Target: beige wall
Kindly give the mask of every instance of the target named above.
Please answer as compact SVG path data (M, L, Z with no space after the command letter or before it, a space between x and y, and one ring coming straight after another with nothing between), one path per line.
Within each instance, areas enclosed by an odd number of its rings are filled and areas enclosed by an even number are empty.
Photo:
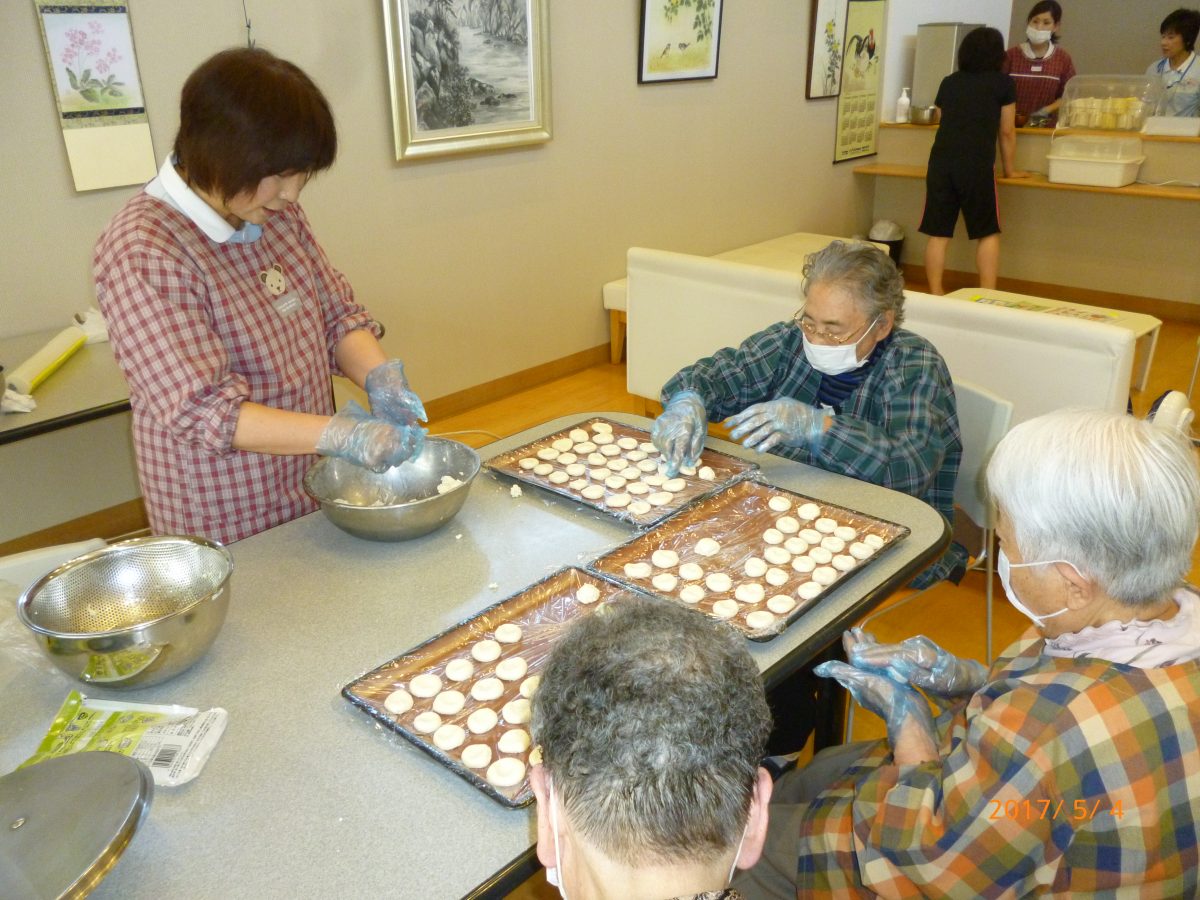
M550 0L554 138L538 148L400 164L393 159L381 7L377 2L331 3L326 0L248 0L257 42L304 67L330 96L342 140L337 164L308 187L303 202L331 259L348 274L360 297L390 329L384 344L407 362L415 387L429 399L605 343L608 333L600 302L601 283L624 275L624 252L632 244L708 254L798 229L848 234L869 224L869 201L855 185L850 165L831 165L835 102L803 99L809 4L783 0L727 5L717 81L644 86L636 84L639 3ZM32 2L7 1L0 8L0 41L10 81L0 147L4 215L0 222L0 336L56 327L90 302L90 250L99 231L134 187L75 194L66 165ZM206 55L243 40L241 4L232 0L132 0L134 33L157 155L166 153L176 129L178 89L186 76Z
M1159 26L1164 17L1179 6L1195 8L1198 4L1185 0L1062 0L1063 11L1062 32L1062 45L1070 53L1078 74L1139 74L1162 56L1159 47ZM1023 41L1029 11L1036 0L1014 0L1010 39L1010 45Z

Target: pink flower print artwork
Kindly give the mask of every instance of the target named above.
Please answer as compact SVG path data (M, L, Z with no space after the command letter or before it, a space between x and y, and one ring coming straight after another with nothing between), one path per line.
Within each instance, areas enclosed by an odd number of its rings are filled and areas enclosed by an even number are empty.
M110 99L115 100L124 96L122 89L126 84L109 71L123 57L116 46L104 49L104 25L94 20L86 23L87 31L79 28L71 28L66 31L67 44L62 53L61 59L71 86L89 104L101 104Z

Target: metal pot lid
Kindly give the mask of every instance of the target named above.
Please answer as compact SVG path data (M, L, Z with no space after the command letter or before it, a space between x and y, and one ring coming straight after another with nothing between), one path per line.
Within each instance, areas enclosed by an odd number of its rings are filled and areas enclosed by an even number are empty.
M81 752L44 761L0 777L0 898L85 897L116 863L147 814L153 795L153 778L145 765L131 758L112 752Z

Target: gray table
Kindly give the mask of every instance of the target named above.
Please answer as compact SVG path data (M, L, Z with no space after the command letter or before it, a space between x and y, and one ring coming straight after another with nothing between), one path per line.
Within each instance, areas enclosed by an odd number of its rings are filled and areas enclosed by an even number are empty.
M148 820L118 865L93 895L98 898L219 897L455 897L470 893L499 896L535 870L533 809L508 811L354 708L338 692L355 677L565 565L581 565L632 536L633 529L592 510L530 487L514 500L508 480L483 472L459 515L445 529L413 542L383 545L362 541L336 530L319 512L236 543L232 601L225 627L207 656L183 676L154 688L122 693L89 688L95 696L228 709L229 727L201 776L184 788L158 790ZM822 599L777 640L749 646L769 684L810 660L854 620L938 554L950 539L945 522L932 508L908 496L770 456L761 458L725 441L709 440L713 448L758 460L772 483L905 525L912 534ZM9 771L31 754L73 683L18 663L5 651L0 659L0 773ZM593 415L560 418L485 447L480 455L492 456ZM624 414L602 415L646 428L649 420Z

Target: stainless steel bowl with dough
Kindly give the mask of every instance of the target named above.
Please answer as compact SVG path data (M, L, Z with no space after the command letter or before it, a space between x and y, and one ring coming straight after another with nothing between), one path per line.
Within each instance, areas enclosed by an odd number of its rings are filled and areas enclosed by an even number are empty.
M341 459L326 456L311 467L304 477L304 487L308 494L320 503L325 514L333 524L356 537L378 541L403 541L427 534L443 526L458 513L480 468L480 458L473 449L458 441L429 436L419 457L380 474Z
M189 536L152 536L115 543L68 561L33 583L18 600L18 617L29 628L43 652L60 670L82 682L116 688L139 688L160 683L187 669L208 650L222 627L230 598L233 560L229 551L219 543Z

